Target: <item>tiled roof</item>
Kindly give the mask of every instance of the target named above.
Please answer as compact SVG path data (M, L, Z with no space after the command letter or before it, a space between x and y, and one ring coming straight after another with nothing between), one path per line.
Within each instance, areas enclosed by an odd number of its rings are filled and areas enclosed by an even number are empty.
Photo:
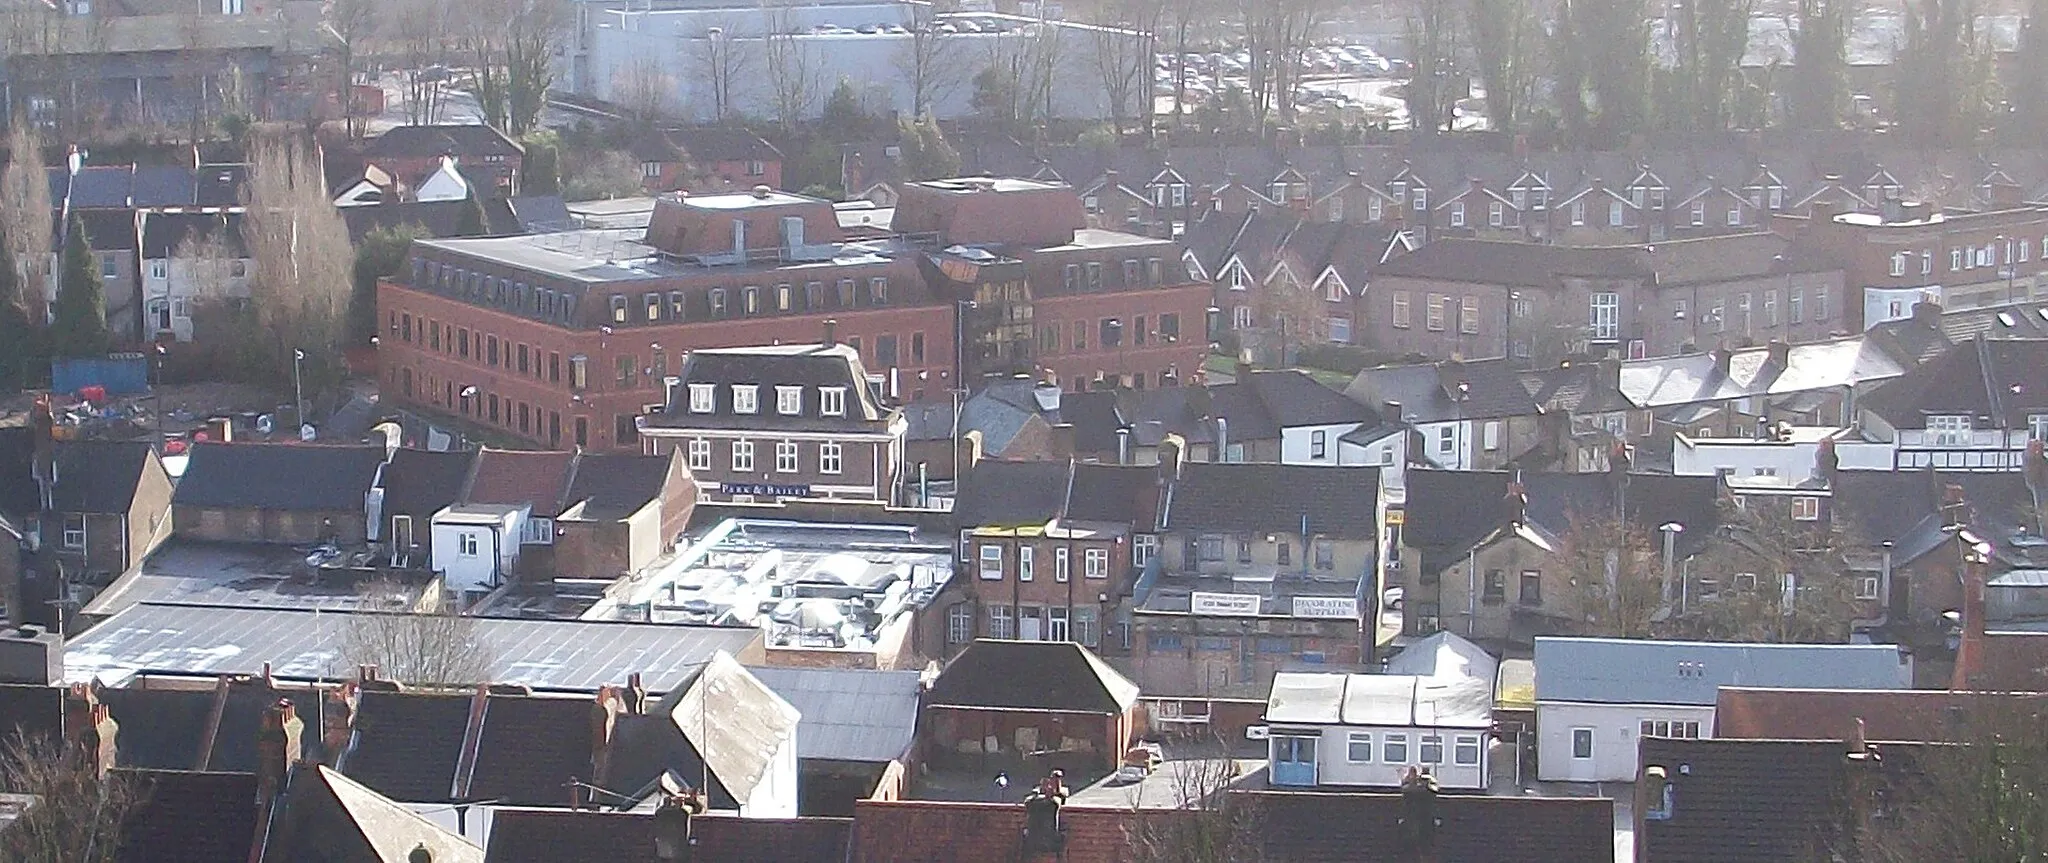
M1416 850L1403 823L1406 802L1397 794L1342 794L1299 792L1258 792L1246 794L1261 837L1261 859L1283 863L1338 863L1360 859L1360 849L1374 849L1392 859L1422 859L1442 863L1608 863L1614 859L1613 803L1601 798L1538 798L1440 795L1436 800L1437 825L1434 849Z
M27 684L0 684L0 740L18 732L25 737L40 737L50 740L61 739L63 732L64 691L61 687Z
M1640 764L1664 768L1671 787L1670 818L1644 820L1635 837L1639 860L1697 863L1771 863L1827 859L1825 842L1848 814L1845 785L1851 768L1844 742L1645 738L1640 743ZM1882 744L1877 747L1882 759L1872 768L1894 777L1911 770L1921 748L1913 744Z
M100 692L100 698L119 727L117 734L117 760L120 765L131 768L180 771L197 769L201 754L201 747L217 695L212 691L109 688Z
M2048 413L2048 386L2040 385L2043 369L2048 369L2048 339L1976 339L1958 344L1934 360L1909 369L1904 375L1871 393L1862 405L1902 430L1924 428L1928 414L1958 414L1972 417L1983 428L2025 428L2029 415Z
M672 452L667 455L648 455L585 453L578 458L563 501L568 506L582 504L584 517L622 517L634 513L660 497L666 485L671 465L682 457Z
M1126 523L1146 533L1156 523L1160 497L1160 470L1154 467L1106 464L1083 462L1074 464L1071 484L1063 516L1069 520Z
M1179 479L1169 491L1164 516L1167 529L1193 532L1310 534L1348 538L1377 536L1378 526L1377 506L1380 477L1377 467L1338 467L1242 463L1194 463L1184 465Z
M1409 254L1392 259L1380 267L1379 276L1475 284L1545 288L1559 286L1561 277L1570 276L1646 279L1653 275L1643 246L1586 247L1452 238L1434 241Z
M78 513L126 514L129 510L144 469L151 459L152 449L147 442L73 441L59 443L56 452L58 482L54 492L53 509L59 512Z
M1138 688L1081 645L1070 642L1038 642L979 639L946 664L928 694L927 703L934 706L1003 710L1010 709L1107 714L1121 714L1137 701ZM1018 669L1032 669L1030 675L1018 675Z
M172 501L177 505L201 508L300 511L361 511L384 453L382 447L243 443L202 443L194 446Z
M530 505L534 516L551 518L559 514L564 490L576 458L576 453L502 450L485 447L481 451L463 502L477 504Z
M874 432L895 414L874 400L858 351L845 344L829 346L817 344L754 348L691 351L680 376L684 386L675 389L677 402L647 419L651 425L696 428L768 429L822 431ZM715 408L709 413L691 413L687 401L688 385L712 384ZM777 386L799 386L804 390L800 412L795 417L780 414L775 391ZM755 414L742 414L734 412L734 385L758 386ZM843 416L824 415L820 388L836 387L845 389Z
M1979 672L1968 682L1976 689L2003 691L2048 692L2048 632L1994 632L1987 633L1980 643Z
M1450 471L1418 468L1407 471L1405 544L1423 550L1425 569L1434 569L1463 554L1510 521L1513 511L1506 491L1515 474L1507 471ZM1706 542L1719 522L1717 481L1711 477L1683 477L1641 473L1628 475L1624 499L1628 521L1648 531L1671 521L1685 526L1678 552L1685 554ZM1576 517L1616 513L1617 488L1613 475L1602 473L1571 474L1523 472L1524 520L1555 537L1568 533Z
M382 474L384 492L383 510L386 515L406 514L422 521L458 500L465 481L477 457L472 451L438 452L404 447L396 451Z
M1968 732L1971 719L1982 712L2022 706L2041 707L2042 696L1936 690L1777 689L1721 686L1712 730L1714 738L1779 740L1840 739L1850 735L1858 719L1863 722L1866 739L1874 741L1938 742L1957 740Z
M354 724L356 741L340 762L341 770L351 778L392 799L413 804L450 801L471 707L471 696L366 691L361 694ZM566 791L559 799L566 800Z
M485 863L657 863L654 844L654 816L646 814L507 807L496 810ZM846 863L852 821L832 818L759 819L706 814L691 821L695 859L725 863Z
M122 828L120 863L218 863L248 860L255 837L257 783L254 774L143 770L127 772L138 784L143 798Z
M962 479L959 499L954 512L956 524L963 528L982 526L1020 526L1042 524L1060 515L1067 497L1070 468L1068 461L1008 461L988 460L976 464Z
M523 147L492 127L484 124L447 124L439 125L398 126L387 130L369 143L365 153L374 158L427 158L448 154L470 159L491 155L523 155Z
M1238 381L1237 386L1249 385L1276 423L1287 427L1378 422L1379 416L1375 411L1318 382L1299 369L1257 371Z
M508 805L566 805L572 798L571 780L590 782L593 778L592 702L586 698L495 696L488 697L469 793L470 798L499 800Z

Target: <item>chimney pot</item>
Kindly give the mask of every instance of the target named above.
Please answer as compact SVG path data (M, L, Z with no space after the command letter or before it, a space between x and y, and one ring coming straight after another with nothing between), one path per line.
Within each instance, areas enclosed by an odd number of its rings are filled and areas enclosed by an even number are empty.
M823 324L823 344L827 347L832 347L837 344L836 335L836 329L838 322L834 319L826 319Z

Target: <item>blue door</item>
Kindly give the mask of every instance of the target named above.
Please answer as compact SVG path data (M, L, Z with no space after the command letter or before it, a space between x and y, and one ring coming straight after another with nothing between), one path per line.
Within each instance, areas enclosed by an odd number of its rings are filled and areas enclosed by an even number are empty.
M1318 738L1303 736L1276 736L1271 737L1271 765L1270 776L1272 784L1283 786L1316 786L1316 749Z

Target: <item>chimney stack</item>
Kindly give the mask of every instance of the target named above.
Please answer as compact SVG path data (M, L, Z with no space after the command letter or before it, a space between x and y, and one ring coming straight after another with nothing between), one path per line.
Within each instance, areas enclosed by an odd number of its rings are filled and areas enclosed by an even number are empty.
M353 734L353 724L359 704L361 688L352 680L325 694L322 700L323 719L321 749L327 762L330 766L337 762L348 747Z
M260 824L266 821L269 810L284 789L290 772L301 758L303 723L295 714L295 706L288 698L281 698L265 710L258 734L257 756L258 805L267 817L258 819Z
M1051 454L1054 460L1069 460L1074 457L1076 444L1074 424L1062 422L1052 426L1051 445Z
M1434 863L1437 858L1437 831L1441 820L1438 815L1438 786L1433 777L1410 766L1400 784L1402 803L1401 825L1414 861L1418 863Z
M1522 480L1521 475L1518 470L1507 486L1504 501L1507 507L1509 522L1514 525L1521 525L1526 523L1526 509L1527 503L1526 488Z
M1836 450L1835 439L1831 436L1822 438L1817 444L1816 454L1815 477L1826 487L1832 487L1838 474L1840 460Z
M1158 445L1158 479L1160 485L1170 484L1179 478L1185 442L1181 435L1168 433Z
M1768 363L1773 367L1782 371L1789 367L1789 357L1790 345L1785 341L1774 339L1767 343L1768 357Z
M1964 691L1975 691L1984 687L1986 622L1984 561L1973 552L1965 551L1961 572L1963 590L1962 631L1956 654L1950 689Z
M823 331L822 342L825 347L833 347L837 345L836 330L838 323L836 319L826 319L823 324Z
M116 765L118 726L105 705L98 700L96 691L91 684L74 684L69 686L64 697L63 734L71 752L93 767L97 775L103 776Z
M1714 349L1710 354L1713 364L1713 374L1721 379L1729 376L1733 352L1723 345Z

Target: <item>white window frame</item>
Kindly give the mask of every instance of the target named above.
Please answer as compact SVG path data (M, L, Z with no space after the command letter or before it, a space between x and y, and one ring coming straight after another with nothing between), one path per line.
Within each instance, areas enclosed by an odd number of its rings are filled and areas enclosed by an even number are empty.
M1452 425L1446 424L1439 427L1438 432L1438 451L1440 455L1447 455L1456 452L1456 428Z
M948 644L963 644L973 640L974 610L971 603L961 602L948 607L947 620Z
M820 415L837 417L846 415L846 401L847 389L843 387L825 387L820 389Z
M63 524L62 537L63 547L70 550L81 550L85 548L87 537L87 530L86 517L82 514L65 514Z
M1815 496L1797 496L1793 498L1792 507L1793 519L1801 521L1818 521L1820 517L1820 499Z
M1619 294L1615 292L1593 292L1590 299L1589 324L1592 338L1610 341L1619 337Z
M775 470L779 473L796 473L799 469L799 447L795 441L777 441L775 457Z
M1491 228L1501 228L1504 224L1504 205L1498 201L1493 201L1489 203L1488 216L1488 223Z
M1970 444L1974 433L1972 418L1968 415L1930 415L1927 420L1926 431L1932 443L1939 446L1966 446Z
M799 415L802 410L802 403L803 387L776 385L777 409L779 414L787 416Z
M1894 277L1901 277L1905 275L1906 271L1906 263L1907 253L1900 251L1895 253L1891 256L1890 271L1890 275Z
M1407 733L1399 732L1388 732L1383 734L1380 749L1382 763L1393 764L1408 764L1409 748ZM1398 758L1394 753L1398 750Z
M1449 226L1455 228L1461 228L1465 226L1465 207L1463 201L1454 201L1449 208Z
M1596 741L1595 728L1581 726L1570 728L1569 733L1569 740L1571 748L1571 759L1576 760L1589 760L1593 758L1596 750ZM1580 754L1581 750L1580 743L1582 737L1585 743L1584 754Z
M1152 558L1157 555L1160 546L1158 537L1153 534L1138 534L1133 537L1132 553L1134 566L1141 568L1149 564Z
M827 475L840 475L843 471L844 461L842 444L835 441L826 441L819 444L819 473Z
M1611 200L1609 207L1608 219L1610 227L1622 227L1625 223L1625 213L1624 202L1617 200Z
M708 439L696 438L688 441L688 465L690 469L697 471L707 471L711 469L711 443Z
M689 409L690 413L712 413L715 409L715 385L706 383L693 383L688 385Z
M759 390L758 385L750 384L736 384L731 387L732 392L733 412L737 414L757 414L759 406L758 402Z
M1572 201L1569 213L1570 223L1573 227L1585 225L1585 204L1583 200Z
M1005 554L1003 545L992 543L986 543L979 546L977 571L981 580L990 581L1001 581L1004 577L1004 562Z
M1482 446L1485 451L1494 451L1499 449L1502 429L1502 422L1498 420L1487 420L1482 427Z
M1091 579L1107 579L1109 572L1108 564L1109 560L1108 550L1101 548L1089 548L1084 550L1084 577Z
M1705 205L1703 201L1696 201L1692 203L1690 210L1690 225L1694 227L1700 227L1704 226L1705 220Z
M1055 581L1062 583L1069 581L1071 570L1070 550L1064 546L1054 548Z
M2027 420L2029 440L2048 441L2048 414L2029 414Z
M458 534L457 546L459 557L472 558L479 556L479 549L478 534L466 532Z
M751 472L755 469L754 454L754 442L749 440L735 440L732 445L731 460L732 470L736 472Z
M1483 741L1479 735L1456 735L1453 740L1453 762L1456 766L1475 767L1480 763L1483 750ZM1469 752L1470 758L1466 757Z
M1000 639L1014 639L1016 633L1012 606L996 604L989 606L990 637Z
M1444 737L1440 734L1432 733L1424 733L1419 736L1417 751L1417 762L1426 765L1441 765L1446 757ZM1434 758L1430 757L1431 746L1435 749Z
M1373 743L1373 733L1353 731L1348 733L1346 750L1347 762L1355 764L1372 763ZM1364 748L1363 758L1360 757L1359 748L1362 744Z
M1879 598L1880 580L1878 576L1858 576L1855 598L1859 600L1874 600Z
M1054 605L1047 608L1046 619L1043 635L1045 641L1063 642L1072 640L1069 611L1067 607L1059 605Z

